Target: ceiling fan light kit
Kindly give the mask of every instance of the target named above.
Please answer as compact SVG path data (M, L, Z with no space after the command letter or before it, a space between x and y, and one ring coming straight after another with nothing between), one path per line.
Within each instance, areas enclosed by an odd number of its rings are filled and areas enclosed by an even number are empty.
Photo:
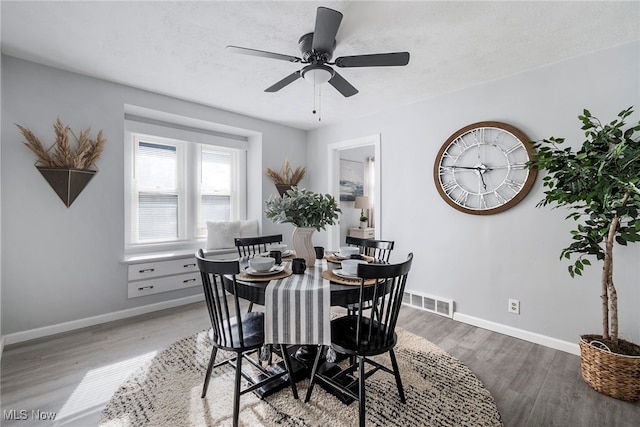
M305 80L317 85L323 84L329 81L333 78L335 73L333 69L325 65L319 64L313 64L303 68L301 71L301 75Z
M301 52L302 58L288 55L235 46L227 46L228 51L235 53L287 61L295 63L308 64L301 69L292 73L266 89L265 92L276 92L297 80L301 77L317 86L321 85L327 82L346 98L357 94L358 90L330 66L333 65L340 68L395 66L404 66L408 64L410 56L408 52L398 52L340 57L330 63L336 44L336 36L343 17L342 13L325 7L319 7L317 11L314 32L305 34L298 40L298 46Z

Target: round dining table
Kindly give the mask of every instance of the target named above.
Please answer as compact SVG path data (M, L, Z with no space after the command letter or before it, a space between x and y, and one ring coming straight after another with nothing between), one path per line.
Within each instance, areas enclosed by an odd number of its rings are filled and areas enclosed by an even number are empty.
M257 305L265 305L265 291L267 286L271 280L267 276L262 280L258 280L244 281L238 277L237 282L237 293L239 297ZM351 284L342 284L331 281L330 288L330 306L345 306L358 303L360 296L360 286L359 282ZM374 286L365 286L363 290L363 300L370 300L373 296L374 290ZM225 286L226 290L233 293L233 286L231 280L225 280ZM241 259L240 262L241 269L244 269L248 264L248 260ZM334 268L339 268L339 265L332 262L327 262L329 269ZM318 260L315 262L322 262Z
M296 345L290 346L293 375L297 381L303 378L308 378L318 347L314 345ZM282 280L265 277L263 279L253 278L249 281L236 278L236 291L238 296L254 304L265 306L266 288L272 280ZM350 284L341 284L330 280L330 306L337 306L348 307L359 303L361 287L359 282L352 280ZM272 385L259 390L258 394L263 397L288 386L286 382L274 381ZM363 301L372 300L376 286L366 285L362 288L363 294ZM330 391L345 403L350 403L353 399L349 396L340 392ZM228 292L234 293L233 282L230 277L225 276L224 285ZM340 268L340 264L327 260L327 269L335 269ZM325 362L322 369L327 370L335 369L336 364ZM248 267L248 259L240 258L241 271ZM371 260L375 263L385 263L381 261ZM379 286L386 286L384 282L377 287L381 290ZM346 356L338 355L340 360ZM316 264L324 261L316 260Z

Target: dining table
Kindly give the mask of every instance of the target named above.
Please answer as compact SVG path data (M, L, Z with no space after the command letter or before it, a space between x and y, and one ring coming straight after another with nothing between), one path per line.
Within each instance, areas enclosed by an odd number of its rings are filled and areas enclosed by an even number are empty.
M237 290L238 296L257 305L265 306L266 291L267 287L271 281L278 280L283 280L290 276L277 275L251 276L250 274L242 273L237 276ZM329 277L330 287L330 306L345 306L358 302L360 294L360 279L356 278L350 279L334 275L324 274ZM324 258L316 261L315 266L307 266L306 274L309 274L310 267L316 268L320 267L322 272L341 268L338 260ZM241 270L245 272L248 265L248 259L240 259ZM365 299L373 295L373 288L365 288ZM291 261L283 257L283 261L285 268L290 268ZM230 282L225 282L228 291L233 292ZM380 261L370 259L375 263ZM313 270L314 273L318 270Z
M318 349L318 345L330 345L330 315L331 307L348 307L360 301L360 279L356 277L348 277L340 273L340 259L330 251L324 258L315 260L314 265L308 265L302 274L293 274L291 266L293 255L283 256L281 268L274 268L271 274L249 274L248 258L240 258L241 273L236 276L235 292L238 296L256 305L264 306L265 314L265 344L286 344L291 356L293 375L296 381L309 377ZM272 383L269 387L257 390L261 398L288 386L286 381ZM372 282L366 284L362 289L364 301L373 298L375 287ZM324 369L336 369L335 362L324 360ZM232 280L224 280L225 288L230 292L234 292ZM277 371L284 368L283 363L279 361L270 368ZM352 400L345 396L338 396L346 403ZM366 262L381 262L367 256ZM341 359L339 354L337 362Z

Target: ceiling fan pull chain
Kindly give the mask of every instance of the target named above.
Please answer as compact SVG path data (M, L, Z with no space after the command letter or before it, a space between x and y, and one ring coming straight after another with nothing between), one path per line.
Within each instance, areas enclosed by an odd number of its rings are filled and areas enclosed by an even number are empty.
M313 96L313 108L312 113L315 115L317 111L316 110L316 86L315 81L313 87L314 87Z
M318 117L318 121L321 122L322 110L322 101L321 97L322 87L321 85L318 90L318 112L319 110Z
M314 81L314 106L312 112L314 114L318 113L318 121L321 121L321 113L322 115L321 106L321 95L322 85L317 85ZM318 103L316 109L316 89L317 91L317 97Z

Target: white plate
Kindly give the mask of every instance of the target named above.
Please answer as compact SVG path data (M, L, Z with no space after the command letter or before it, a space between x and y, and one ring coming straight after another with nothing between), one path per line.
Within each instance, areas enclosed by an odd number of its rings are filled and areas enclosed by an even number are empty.
M350 255L346 256L342 255L338 252L334 252L333 255L338 259L345 260L350 258Z
M358 276L356 275L347 274L340 269L336 269L332 270L334 274L340 277L349 279L358 278Z
M245 270L246 273L252 275L259 276L263 276L276 274L284 270L284 265L275 265L277 266L273 266L270 270L265 272L261 272L257 271L251 267L246 267Z
M285 257L289 256L293 254L293 250L285 250L282 254L282 255L280 256ZM264 252L259 254L261 255L259 256L268 257L270 254L270 252Z

